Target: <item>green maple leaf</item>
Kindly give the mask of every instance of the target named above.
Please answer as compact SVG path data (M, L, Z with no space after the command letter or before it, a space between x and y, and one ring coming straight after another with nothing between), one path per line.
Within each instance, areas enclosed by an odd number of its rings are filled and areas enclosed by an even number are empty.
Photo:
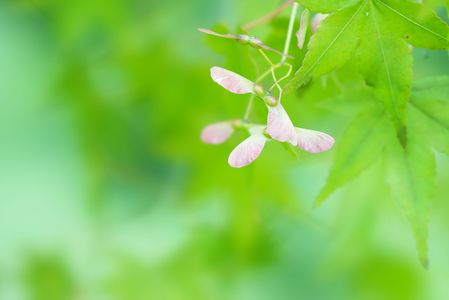
M429 207L433 195L435 184L435 159L432 149L429 145L425 132L418 129L420 125L420 117L416 111L411 110L409 116L410 120L409 124L410 128L409 141L405 149L399 145L398 140L393 137L391 138L387 148L386 163L386 179L391 191L391 195L411 224L416 242L419 258L423 265L427 267L428 261L428 255L427 251Z
M341 9L347 7L351 6L360 1L358 0L298 0L297 2L301 3L304 6L313 11L323 13L327 13L336 11Z
M416 83L413 91L413 95L411 99L411 108L420 118L420 127L416 129L422 131L428 138L428 142L439 151L449 155L449 77L440 77L436 78L429 78Z
M377 98L382 101L395 126L401 143L406 145L406 109L409 98L412 81L412 53L405 41L416 47L432 49L447 49L449 45L449 27L430 10L424 5L401 0L364 0L355 5L337 12L324 21L310 43L302 66L296 74L290 85L301 86L311 79L322 75L339 68L355 57L361 73L364 77L368 85L373 87L377 94Z
M399 142L392 133L392 123L385 116L384 110L369 110L359 115L352 123L337 146L335 159L326 183L316 200L315 204L320 204L337 189L356 177L369 167L379 157L384 157L386 169L386 180L389 186L393 198L409 221L412 227L420 259L423 265L427 265L428 258L427 249L429 208L435 187L435 160L433 152L434 148L449 155L449 77L437 77L419 81L414 86L410 104L407 109L407 126L409 130L407 147L402 147Z
M319 205L331 195L336 190L356 177L371 165L374 161L380 157L386 142L389 130L389 123L383 110L379 109L375 109L360 113L348 127L342 139L337 142L337 146L335 158L325 185L320 192L315 201L315 206Z
M449 14L449 0L446 0L445 2L446 4L447 10L448 16Z
M367 13L372 16L366 19L363 34L364 38L361 41L357 54L357 64L368 85L374 87L378 99L383 102L386 109L392 119L399 137L403 144L405 144L406 136L406 109L410 94L413 76L412 67L412 59L411 50L404 40L395 36L387 35L386 31L382 31L382 17L378 10L374 5L370 5Z
M448 49L449 45L449 28L446 23L439 18L431 9L425 5L402 0L372 0L372 4L376 11L380 20L380 31L386 34L400 37L406 39L413 47L432 49L436 50L441 49Z
M387 176L387 182L389 183L392 195L409 220L412 226L420 259L423 265L427 265L428 216L430 203L433 196L435 184L435 160L432 147L449 155L449 77L439 77L437 78L430 78L417 82L414 87L409 108L409 141L405 149L400 147L393 140L390 144L387 160L388 171Z
M359 40L362 27L364 21L362 11L366 4L361 4L348 8L333 14L324 20L311 40L308 46L308 50L302 65L289 85L300 86L304 84L310 79L327 73L341 67L352 58L353 54L357 47Z

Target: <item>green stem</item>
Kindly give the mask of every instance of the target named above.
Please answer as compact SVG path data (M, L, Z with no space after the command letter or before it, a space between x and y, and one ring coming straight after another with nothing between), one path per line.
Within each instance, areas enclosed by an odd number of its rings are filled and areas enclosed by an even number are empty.
M288 0L278 8L266 15L254 21L248 23L242 26L242 28L245 32L249 32L250 31L255 27L259 25L263 24L273 19L279 15L280 14L293 3L293 0Z
M271 73L274 81L274 83L271 87L270 90L276 86L279 91L279 102L282 98L283 90L281 86L280 87L280 82L287 78L291 75L292 70L292 66L290 64L286 64L286 57L287 58L291 42L292 36L295 20L299 5L298 3L293 1L293 6L290 18L288 30L283 53L285 54L279 63L275 65L269 58L262 49L258 49L264 58L270 65L270 69L265 72L256 79L256 84L263 80L267 76ZM252 94L247 105L243 120L246 122L248 121L250 113L251 112L254 100L254 94ZM282 77L278 80L276 75L275 70L285 64L287 65L289 69L286 75ZM290 0L286 2L291 2Z
M243 119L244 122L246 122L250 119L249 118L252 108L255 96L256 95L252 94L251 95L248 102ZM249 57L254 66L256 70L256 74L258 78L260 77L259 73L260 73L259 67L253 56L249 55ZM258 81L255 82L258 83Z
M250 114L252 109L252 106L254 101L255 95L253 94L251 94L248 104L246 108L246 110L243 118L243 122L247 122L249 119Z
M285 75L275 82L270 88L271 89L273 89L276 84L280 84L283 80L287 79L291 74L293 69L293 66L290 64L287 63L284 65L288 67L288 71L287 71L286 75Z
M278 82L277 77L275 71L279 66L274 64L273 63L265 53L262 49L259 49L259 51L270 66L270 71L272 75L272 77L275 83L274 85L278 88L279 92L282 93L282 89L279 84L276 83Z
M288 54L291 42L293 30L295 22L296 16L298 10L299 4L296 2L294 2L290 18L287 36L283 53L286 55L282 57L281 64L284 64L286 61Z

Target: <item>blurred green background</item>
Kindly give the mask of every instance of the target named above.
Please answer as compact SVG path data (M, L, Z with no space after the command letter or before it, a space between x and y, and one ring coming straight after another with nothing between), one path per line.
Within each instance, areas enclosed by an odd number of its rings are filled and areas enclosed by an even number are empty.
M240 24L253 20L279 5L279 0L107 0L62 1L58 0L1 0L0 9L0 299L153 300L227 299L238 300L307 299L449 299L449 158L439 156L437 193L431 218L430 269L425 271L419 263L409 225L390 198L386 187L379 178L383 167L380 161L335 195L321 209L312 209L312 202L323 184L333 157L333 151L315 156L302 153L297 161L278 145L271 142L256 163L242 170L231 169L227 164L227 155L243 137L241 133L222 146L203 145L198 138L202 127L212 122L240 117L247 101L228 93L209 80L208 69L214 65L229 67L248 76L253 72L246 48L225 42L207 43L195 27L211 27L220 21L233 30ZM338 139L356 110L353 102L363 102L352 89L348 98L334 92L338 88L350 88L353 83L343 81L339 85L306 89L299 102L293 95L286 102L297 125L328 131ZM449 74L447 53L415 50L415 77ZM287 20L285 15L271 24L255 31L279 48ZM262 106L258 118L264 118Z

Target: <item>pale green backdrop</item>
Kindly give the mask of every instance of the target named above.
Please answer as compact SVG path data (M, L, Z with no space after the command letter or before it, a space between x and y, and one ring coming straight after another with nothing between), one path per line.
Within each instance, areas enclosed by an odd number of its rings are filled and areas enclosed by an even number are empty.
M377 194L365 194L366 187L376 184L382 165L377 163L318 209L312 210L312 203L326 177L334 152L314 156L302 153L297 161L278 145L271 143L256 164L243 170L234 170L227 166L227 155L244 135L238 135L225 145L216 147L200 144L199 135L202 127L211 122L241 116L247 101L229 94L210 81L207 70L214 65L230 65L249 74L247 57L236 56L227 60L215 52L217 45L207 45L195 27L210 27L220 22L232 29L275 8L281 1L231 0L87 0L71 1L49 0L3 0L0 7L0 299L83 300L121 299L126 300L240 300L339 299L444 300L449 298L449 160L439 155L439 180L432 214L430 246L430 270L424 270L419 263L409 225L389 197L384 185L376 186ZM315 94L293 108L295 118L341 138L351 108L332 101L332 96ZM447 53L415 50L415 78L449 73ZM263 37L269 32L268 27L255 30Z

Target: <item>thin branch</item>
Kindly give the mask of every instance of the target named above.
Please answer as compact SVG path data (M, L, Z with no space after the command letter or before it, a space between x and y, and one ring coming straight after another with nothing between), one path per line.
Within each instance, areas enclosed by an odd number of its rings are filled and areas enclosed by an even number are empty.
M268 62L271 68L258 77L255 83L257 84L261 81L267 76L271 73L274 83L270 88L270 92L274 87L277 87L279 91L279 95L278 97L279 101L282 99L283 91L282 87L280 86L280 82L289 77L292 71L292 66L286 63L286 57L283 57L279 64L274 64L265 53L261 48L259 51L267 62ZM272 19L278 15L284 10L292 4L293 4L292 14L291 12L289 26L284 49L284 54L288 56L288 51L290 46L292 33L294 24L294 20L296 16L298 8L298 4L292 0L288 0L281 6L271 13L257 20L247 24L243 26L244 30L248 31L255 26L262 24ZM249 118L252 108L255 96L252 94L247 105L243 119L243 122L248 122ZM286 75L282 77L278 80L276 74L276 69L284 65L288 65L289 69ZM252 57L251 60L255 65L257 74L259 73L258 66L254 59Z
M247 105L243 119L243 122L248 122L252 108L254 101L255 95L253 94L251 94L250 98Z
M252 108L254 101L255 96L256 95L252 94L251 95L248 102L243 119L243 122L248 122ZM259 79L260 73L260 69L255 59L252 55L249 55L249 58L252 63L254 66L256 73L256 75ZM257 80L256 83L258 83Z
M269 22L280 14L286 9L293 4L294 0L287 0L286 2L268 14L261 17L242 26L242 29L247 32L251 31L253 28L262 24Z

